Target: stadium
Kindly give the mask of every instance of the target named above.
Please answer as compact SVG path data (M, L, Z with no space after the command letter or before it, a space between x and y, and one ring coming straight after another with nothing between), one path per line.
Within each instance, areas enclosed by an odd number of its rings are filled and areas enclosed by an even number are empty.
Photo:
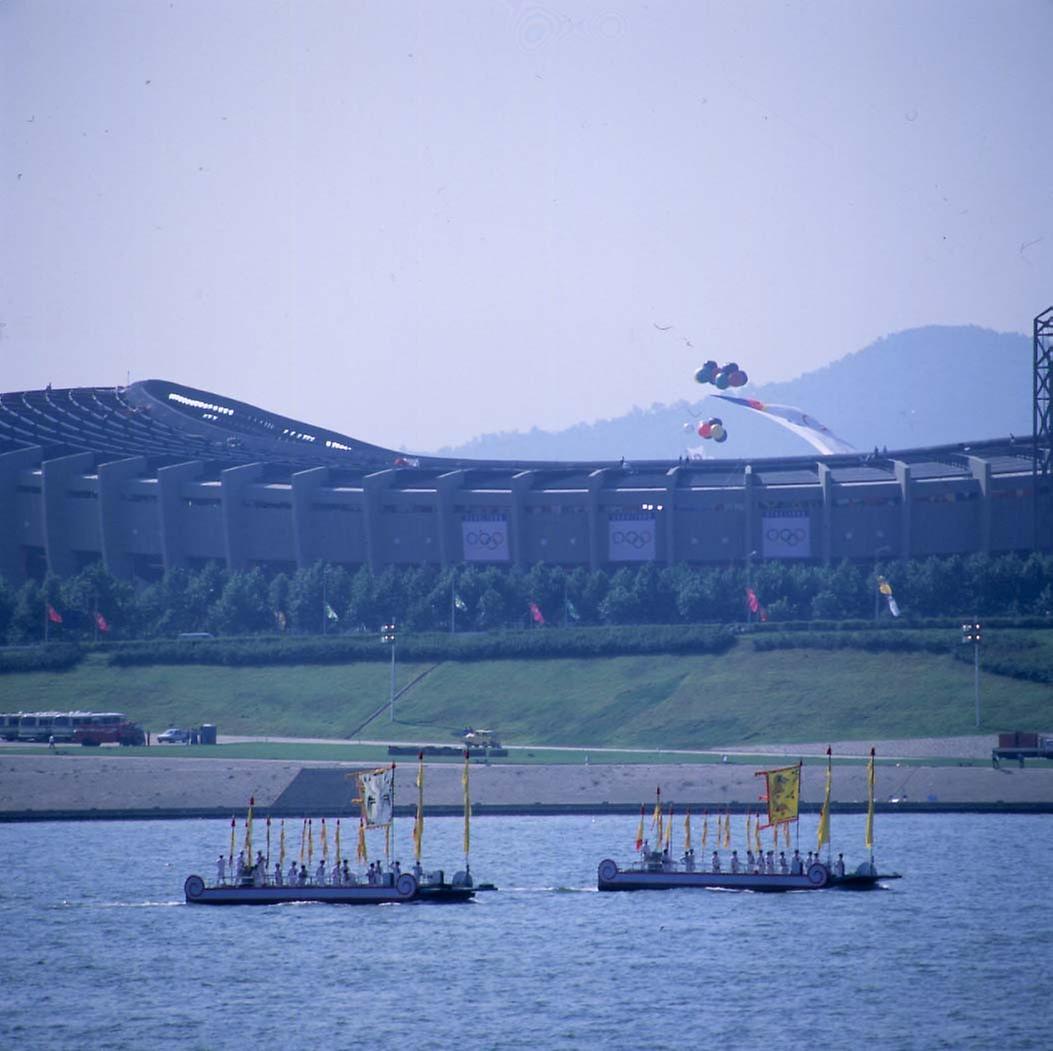
M216 560L233 570L291 571L321 561L350 567L464 563L527 566L538 562L603 570L647 562L704 566L770 558L828 562L1022 551L1049 547L1035 497L1048 489L1032 444L1012 439L864 454L743 460L599 462L510 462L411 456L269 412L218 394L158 379L127 386L38 390L0 394L0 573L11 581L71 574L100 559L113 576L151 580L176 567L194 568Z

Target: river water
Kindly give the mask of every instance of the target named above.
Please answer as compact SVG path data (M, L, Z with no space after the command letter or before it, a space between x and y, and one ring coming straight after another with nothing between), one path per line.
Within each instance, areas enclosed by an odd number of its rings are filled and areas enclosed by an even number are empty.
M215 856L229 843L228 823L216 821L0 824L0 853L7 873L0 892L0 1048L63 1048L379 1048L787 1048L868 1043L877 1048L1049 1048L1051 1044L1053 818L1047 816L879 815L876 830L878 868L906 874L885 891L866 894L810 892L775 895L700 891L600 894L595 891L595 864L606 856L629 861L636 820L624 817L478 818L473 824L473 873L501 887L470 904L442 906L195 908L183 905L182 883L191 871L212 878ZM459 868L461 821L435 818L426 827L425 867ZM834 845L853 864L863 859L863 817L834 818ZM814 819L802 820L802 849L814 845ZM403 860L410 854L408 820L397 834Z

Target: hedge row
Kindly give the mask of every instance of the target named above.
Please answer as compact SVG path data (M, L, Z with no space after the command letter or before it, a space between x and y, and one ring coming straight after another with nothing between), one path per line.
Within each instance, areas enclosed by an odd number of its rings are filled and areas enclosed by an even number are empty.
M587 658L638 654L671 653L720 654L734 646L735 635L725 628L688 625L592 628L451 635L447 634L407 635L398 640L397 659L409 661L469 661L503 659ZM184 641L157 641L125 644L109 649L108 662L115 666L181 664L248 666L347 663L390 660L390 647L373 637L322 639L314 637L284 638L252 637L248 638Z
M867 632L854 631L836 632L799 632L756 636L752 639L754 649L760 652L793 649L817 649L826 650L849 649L871 652L913 652L948 653L960 639L960 635L943 632L911 632L899 630L887 630Z
M83 657L83 652L80 647L74 644L55 644L45 646L0 650L0 674L40 671L66 671L77 665Z

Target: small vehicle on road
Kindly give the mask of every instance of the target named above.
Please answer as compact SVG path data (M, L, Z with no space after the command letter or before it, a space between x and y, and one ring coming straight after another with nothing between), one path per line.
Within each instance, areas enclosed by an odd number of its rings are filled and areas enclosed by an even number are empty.
M157 737L157 743L185 744L189 740L190 734L188 730L172 727L161 733Z

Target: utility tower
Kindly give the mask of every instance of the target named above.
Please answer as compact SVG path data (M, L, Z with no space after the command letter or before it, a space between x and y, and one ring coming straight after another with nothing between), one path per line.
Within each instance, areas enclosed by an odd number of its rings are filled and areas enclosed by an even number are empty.
M1034 543L1036 550L1053 547L1053 305L1034 318L1033 367L1033 476Z

